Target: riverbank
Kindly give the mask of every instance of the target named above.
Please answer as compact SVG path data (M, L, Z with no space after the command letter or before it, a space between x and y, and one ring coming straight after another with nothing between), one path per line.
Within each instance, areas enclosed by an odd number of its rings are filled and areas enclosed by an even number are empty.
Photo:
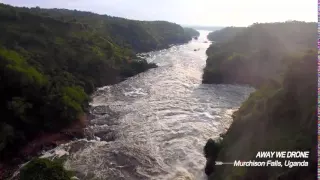
M18 170L20 165L42 154L42 152L52 149L62 144L64 144L76 139L81 139L86 137L85 129L89 124L91 122L89 121L95 117L88 112L82 115L75 121L70 125L58 131L54 132L40 132L32 141L28 142L17 151L13 157L7 158L2 162L0 162L0 179L10 178L14 172ZM138 71L130 71L129 74L124 74L125 76L130 77L146 71L152 68L158 67L152 63L149 64L147 64ZM121 78L115 83L119 83L127 79L125 78ZM143 63L147 62L144 59ZM135 63L134 61L130 63Z
M52 149L62 144L64 144L76 139L80 139L85 137L84 129L89 125L90 119L90 115L84 114L80 119L76 121L70 126L61 130L61 131L53 133L49 133L43 132L30 142L29 142L23 147L19 151L16 156L12 157L12 160L8 162L0 162L0 179L5 179L9 178L18 170L20 165L42 154L42 152Z
M82 118L71 125L67 128L65 128L58 132L50 133L42 133L38 135L36 139L34 139L25 146L21 148L21 149L18 153L18 155L14 157L12 162L4 163L0 164L0 179L3 179L11 177L13 173L17 171L20 165L42 154L42 152L52 149L62 144L67 143L76 139L80 139L86 137L84 130L90 122L90 120L94 118L94 116L88 113L86 115L82 116ZM145 72L152 68L157 68L157 66L151 64L151 66L149 66L139 73ZM115 83L110 85L115 85L127 79L123 78ZM144 55L139 58L145 59ZM131 74L130 76L139 75L137 74ZM146 52L142 54L147 54ZM180 45L182 44L177 44Z
M310 49L316 48L313 39L317 39L317 31L316 33L317 24L312 22L289 21L287 22L263 23L257 23L245 28L226 28L210 33L210 39L216 42L211 44L207 51L208 58L203 75L203 83L208 84L221 84L225 83L248 84L255 87L260 87L266 82L270 80L274 81L281 82L283 78L283 74L286 70L289 64L300 54Z
M302 54L287 55L288 49L279 49L275 52L271 50L277 46L269 46L266 44L280 44L285 42L278 42L284 37L273 38L274 34L268 32L268 28L275 29L294 26L308 29L314 24L309 24L302 22L287 22L289 23L269 24L253 25L236 37L236 40L231 40L222 47L217 44L210 50L212 54L207 61L208 68L215 67L217 69L206 74L207 82L232 83L236 82L254 85L258 87L233 115L233 122L221 141L214 143L210 139L205 147L206 151L207 162L205 170L209 180L228 180L235 179L239 180L252 179L260 179L264 180L277 179L285 180L298 179L310 180L316 178L317 150L316 152L317 136L316 126L317 120L317 69L317 57L314 44L312 49ZM256 157L257 152L262 151L297 151L299 150L309 151L310 155L306 160L309 166L305 167L287 168L249 167L215 166L214 161L231 162L238 160L247 161L252 160L259 161ZM300 44L292 37L286 44L290 51L295 50L299 52L309 48L313 42L308 37L317 33L314 29L314 34L299 34L301 31L296 31ZM244 39L244 34L249 34L250 31L256 31L256 34L262 33L268 33L269 39L267 43L261 40L262 36L254 36L250 39ZM249 44L254 42L261 45L257 47L262 54L258 56L256 54L252 56ZM233 41L238 42L241 38L243 42L243 46L238 48L231 45ZM248 63L250 62L256 63L254 67L257 71L252 71ZM234 63L239 64L232 70L228 69L225 65L231 66ZM282 34L286 32L278 31L277 33ZM242 50L247 49L246 54ZM218 50L216 55L214 50ZM223 64L214 64L218 62ZM249 69L252 74L249 74ZM257 59L250 59L253 57Z
M54 157L62 152L66 154L65 166L70 170L74 171L80 179L129 179L133 180L148 179L166 180L171 179L185 179L189 178L202 179L203 175L202 171L205 160L201 148L207 139L218 131L223 131L231 119L231 114L248 96L253 89L247 86L227 85L201 85L201 76L206 57L205 52L209 45L206 41L207 30L201 34L198 40L181 46L175 46L169 49L150 53L149 60L159 64L159 68L156 68L117 84L100 89L92 98L93 111L97 117L92 122L90 129L93 135L101 140L87 141L76 141L57 147L58 154L54 151L49 154ZM200 51L192 51L196 48Z
M15 7L0 3L0 10L1 26L4 27L0 41L0 89L0 112L3 116L0 122L0 162L10 163L17 156L27 158L46 148L51 147L79 136L79 130L67 129L78 123L79 115L88 112L90 96L98 87L117 83L156 66L156 65L136 56L136 53L151 51L177 43L188 43L192 38L192 32L186 31L178 24L162 21L137 21L85 12L62 9L50 9Z

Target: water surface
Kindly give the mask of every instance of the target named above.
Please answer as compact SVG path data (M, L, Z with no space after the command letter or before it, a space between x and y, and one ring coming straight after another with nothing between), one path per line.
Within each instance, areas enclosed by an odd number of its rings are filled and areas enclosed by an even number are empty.
M60 146L53 151L57 154L67 151L69 155L66 163L67 167L78 172L78 178L88 180L94 179L129 180L197 180L206 179L203 170L205 163L205 159L203 155L203 148L207 139L216 137L231 124L231 115L254 89L246 86L228 85L201 85L201 78L207 57L205 53L210 44L205 42L208 31L201 31L201 35L198 40L194 40L184 45L174 46L169 49L148 53L148 61L156 63L159 67L140 74L116 85L100 88L93 96L92 111L96 116L87 131L96 140L79 140Z

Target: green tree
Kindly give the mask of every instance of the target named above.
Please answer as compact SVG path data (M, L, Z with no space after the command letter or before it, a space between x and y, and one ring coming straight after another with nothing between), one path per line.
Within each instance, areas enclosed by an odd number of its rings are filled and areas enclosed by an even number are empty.
M63 166L61 162L55 161L50 161L49 159L39 158L38 158L31 161L20 170L20 180L67 180L71 180L71 178L73 174L71 171L67 171Z

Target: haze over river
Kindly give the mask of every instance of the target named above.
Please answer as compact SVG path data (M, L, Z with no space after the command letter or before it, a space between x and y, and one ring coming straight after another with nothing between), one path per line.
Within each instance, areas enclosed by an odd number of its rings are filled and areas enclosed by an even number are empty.
M205 179L204 169L205 161L203 154L203 147L208 139L218 137L231 123L231 115L235 111L254 89L247 86L227 85L201 85L201 79L207 56L205 52L211 43L205 43L208 31L200 31L201 35L198 40L193 40L187 44L175 46L165 50L148 53L148 61L156 63L159 67L140 74L118 84L101 88L93 95L92 112L96 117L91 121L87 131L89 140L77 140L60 146L44 155L67 153L66 168L78 171L77 178L87 180L100 179L117 180L121 179L126 180L198 180Z

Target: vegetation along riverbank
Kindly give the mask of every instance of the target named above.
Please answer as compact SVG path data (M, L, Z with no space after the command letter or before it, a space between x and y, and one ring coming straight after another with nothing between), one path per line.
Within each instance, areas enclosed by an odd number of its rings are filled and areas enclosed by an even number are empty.
M42 150L50 148L74 138L83 137L83 129L88 123L87 111L91 93L98 87L117 83L129 77L155 67L156 65L136 56L137 53L145 52L167 48L171 45L186 43L191 40L193 36L198 36L198 32L190 28L186 29L177 24L163 21L139 21L73 10L58 9L24 8L0 4L0 25L2 34L0 38L0 52L1 110L3 117L0 122L1 139L0 144L0 179L8 177L17 165L31 158Z
M207 51L208 57L203 76L203 83L227 83L248 84L257 88L250 96L233 115L233 123L221 140L209 140L205 146L204 150L207 161L205 171L209 179L220 180L230 180L235 179L239 180L252 179L269 180L274 179L289 180L296 179L303 180L316 179L317 157L316 153L317 137L316 125L317 113L317 90L317 55L316 50L317 24L297 21L289 21L281 23L257 23L245 28L227 28L220 31L214 32L209 35L210 40L215 41ZM312 152L308 160L308 167L298 167L290 168L285 166L281 168L259 167L234 167L230 165L215 166L215 161L232 162L236 160L255 160L256 152L265 150L272 151L288 151L303 150Z

